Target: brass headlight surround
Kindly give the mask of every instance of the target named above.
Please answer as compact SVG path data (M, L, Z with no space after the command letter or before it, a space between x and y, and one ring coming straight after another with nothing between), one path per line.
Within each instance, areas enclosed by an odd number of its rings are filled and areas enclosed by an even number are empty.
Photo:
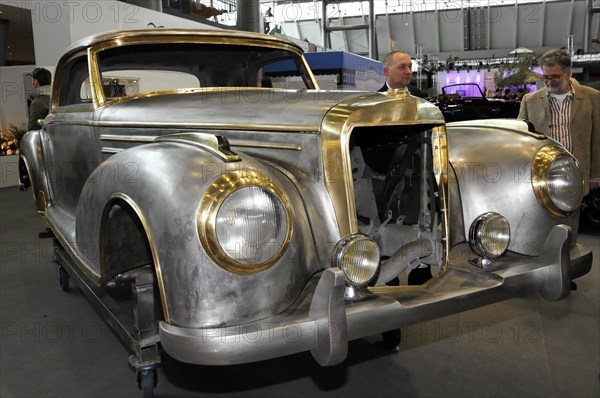
M292 234L292 228L291 207L285 193L268 178L251 170L237 170L221 176L212 183L205 193L199 204L197 214L197 228L200 241L207 254L216 264L229 271L234 273L246 275L259 273L273 266L281 257L289 244ZM281 202L287 218L287 228L284 241L274 255L267 260L250 266L236 261L223 250L217 236L216 225L218 212L225 200L236 191L246 187L259 187L273 195Z
M551 187L549 183L548 174L553 164L560 156L568 157L579 170L579 166L577 160L567 151L561 147L553 145L546 146L539 150L532 162L532 185L537 201L552 215L558 217L566 217L578 208L583 196L583 178L580 171L581 186L578 193L574 194L579 198L572 203L578 202L572 205L570 210L565 210L558 207L552 197Z

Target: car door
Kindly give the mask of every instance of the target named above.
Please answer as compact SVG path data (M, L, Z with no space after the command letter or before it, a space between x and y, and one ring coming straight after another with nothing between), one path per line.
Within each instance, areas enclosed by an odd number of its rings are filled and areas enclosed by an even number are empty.
M53 91L52 110L41 132L42 147L50 188L50 196L48 214L53 220L57 227L65 232L75 230L67 225L74 222L74 218L80 193L87 179L100 162L100 147L94 124L95 107L91 95L87 52L81 51L57 67L54 84L59 86Z

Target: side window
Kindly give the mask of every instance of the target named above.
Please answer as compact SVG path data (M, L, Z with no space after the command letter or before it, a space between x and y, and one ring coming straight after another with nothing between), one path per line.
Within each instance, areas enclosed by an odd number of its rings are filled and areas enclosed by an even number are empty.
M269 87L269 83L272 87L290 89L305 89L311 86L308 82L310 81L310 78L304 69L299 66L299 60L290 58L288 59L277 59L273 62L264 65L260 70L261 82L260 86L265 87Z
M92 102L91 91L89 85L89 75L86 55L81 55L70 60L65 66L62 71L60 86L59 102L59 106L64 106Z

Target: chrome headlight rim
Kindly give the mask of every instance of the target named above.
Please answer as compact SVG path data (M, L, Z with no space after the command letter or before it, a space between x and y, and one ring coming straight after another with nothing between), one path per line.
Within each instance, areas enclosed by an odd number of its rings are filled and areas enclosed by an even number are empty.
M349 286L359 287L367 285L375 276L379 268L379 263L380 257L379 248L377 244L370 236L358 233L348 235L339 240L335 246L332 258L332 265L339 268L344 272L346 283ZM369 264L365 267L357 271L363 271L358 276L355 269L350 269L354 265L347 261L346 255L352 250L354 245L366 243L375 251L374 257L366 260Z
M581 177L581 193L577 199L573 200L573 205L568 209L563 209L559 208L552 198L551 188L548 177L550 170L555 161L561 157L565 157L572 161L579 171L579 163L575 157L562 147L555 145L550 145L542 148L537 152L532 163L532 185L536 198L542 207L551 215L557 217L567 217L578 209L581 203L583 196L583 177Z
M213 262L222 268L235 274L246 275L260 273L272 267L282 257L290 243L293 231L292 223L291 208L287 195L270 179L252 170L237 170L218 177L207 189L198 206L197 217L197 229L200 241L206 253ZM228 255L222 247L217 236L217 217L222 204L235 192L247 187L256 187L261 188L278 199L284 209L287 225L283 242L278 250L266 261L250 265L239 262Z
M505 217L498 213L494 212L486 212L486 213L479 215L471 224L469 231L469 243L473 251L479 256L488 259L497 259L507 252L510 241L510 225ZM490 238L483 235L490 232L483 230L491 224L498 221L501 222L504 230L491 231L506 235L501 237L502 239L494 240L493 244L501 243L501 250L496 249L492 249L486 240Z

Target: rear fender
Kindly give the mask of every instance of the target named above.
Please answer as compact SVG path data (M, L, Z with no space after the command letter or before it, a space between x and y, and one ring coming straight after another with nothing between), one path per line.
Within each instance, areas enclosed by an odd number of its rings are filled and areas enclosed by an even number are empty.
M46 209L49 203L50 195L50 186L45 165L41 140L41 135L39 130L35 130L27 132L23 137L20 144L20 152L18 170L19 171L18 184L20 190L25 191L31 188L36 209L40 214L45 215Z

